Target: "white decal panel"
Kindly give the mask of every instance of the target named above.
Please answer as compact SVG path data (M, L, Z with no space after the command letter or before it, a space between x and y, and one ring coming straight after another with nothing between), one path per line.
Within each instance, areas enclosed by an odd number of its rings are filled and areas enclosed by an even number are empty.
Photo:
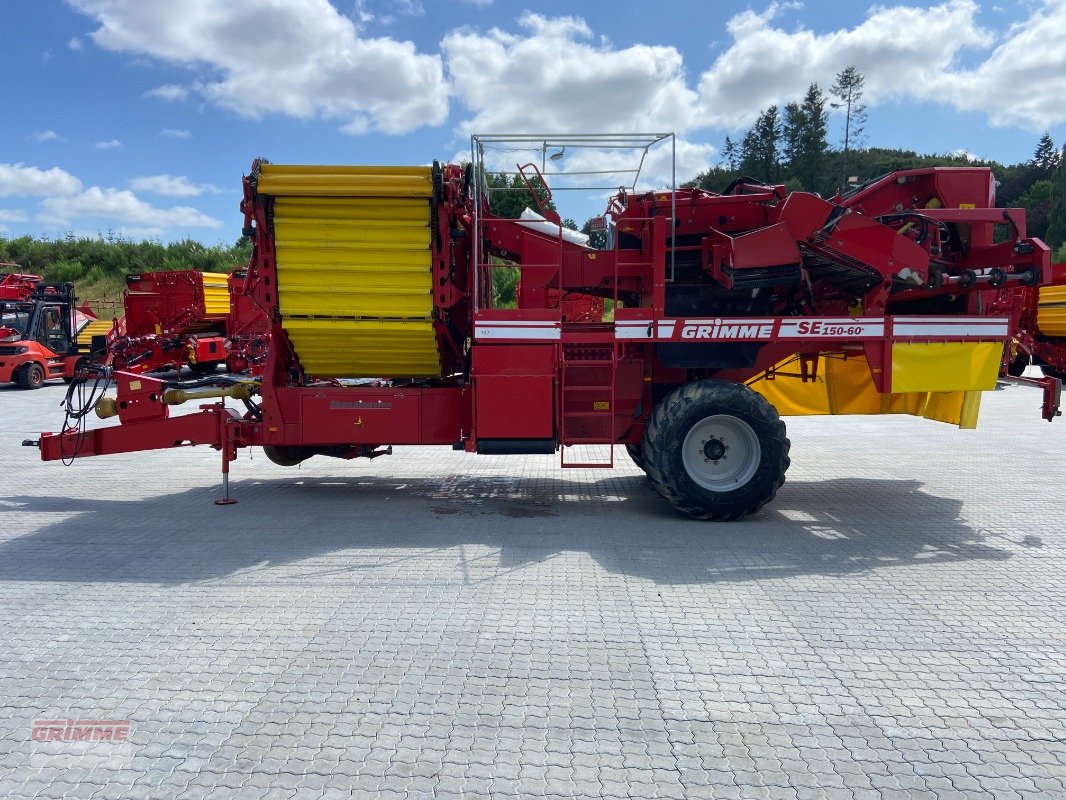
M1006 318L956 317L844 317L826 318L804 317L766 318L681 318L641 321L632 320L616 322L616 339L691 342L709 342L803 340L857 341L882 339L888 334L894 339L925 339L948 340L1003 339L1009 335L1009 322Z

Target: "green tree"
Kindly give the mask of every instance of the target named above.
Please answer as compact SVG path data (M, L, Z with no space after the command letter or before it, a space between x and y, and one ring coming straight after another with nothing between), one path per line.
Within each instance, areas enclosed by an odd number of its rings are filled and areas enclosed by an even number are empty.
M1029 188L1017 201L1017 205L1026 210L1027 232L1030 237L1044 238L1048 231L1052 204L1053 181L1048 180L1037 180Z
M721 152L721 158L719 164L724 166L731 172L736 172L738 167L741 154L739 145L727 135L725 138Z
M867 119L866 106L862 101L865 79L855 66L849 66L837 74L834 84L830 88L830 94L838 100L830 105L834 108L842 109L845 117L845 127L842 142L843 152L848 153L852 145L862 143Z
M1066 245L1066 147L1064 147L1053 175L1049 214L1049 224L1046 234L1046 242L1054 251ZM1066 260L1064 256L1060 261Z
M745 134L741 147L740 171L748 176L767 181L777 180L779 169L779 160L778 153L782 130L779 112L775 104L762 112L750 130Z
M823 168L828 147L827 134L828 124L826 108L826 98L816 83L811 83L800 105L803 122L798 138L798 161L793 164L792 173L809 191L819 191L830 188L834 182L833 178L824 174Z
M1059 150L1055 146L1049 133L1046 130L1039 141L1030 164L1035 167L1043 173L1049 175L1059 166L1060 156Z
M509 176L504 173L488 173L486 178L489 188L489 205L492 212L502 218L517 219L526 208L530 208L539 213L538 205L520 175ZM554 203L548 199L548 192L542 181L533 175L531 184L541 202L551 210L555 210Z
M782 161L791 174L801 157L801 137L806 124L804 114L798 102L790 102L785 107L782 138Z

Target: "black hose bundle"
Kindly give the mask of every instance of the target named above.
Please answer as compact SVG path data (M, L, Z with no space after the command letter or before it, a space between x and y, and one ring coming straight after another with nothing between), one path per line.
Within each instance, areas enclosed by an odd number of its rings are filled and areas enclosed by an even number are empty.
M81 434L85 433L85 419L94 409L98 401L105 393L112 381L112 371L110 367L93 365L82 368L94 375L92 378L76 375L68 386L65 398L60 405L64 410L64 419L61 430L63 436L74 433ZM83 440L79 435L74 452L68 455L64 446L65 438L60 438L62 464L69 466L79 454Z

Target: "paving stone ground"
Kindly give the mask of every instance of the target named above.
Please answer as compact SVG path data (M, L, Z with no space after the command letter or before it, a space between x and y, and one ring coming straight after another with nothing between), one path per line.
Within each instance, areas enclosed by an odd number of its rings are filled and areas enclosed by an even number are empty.
M1063 491L1066 419L1050 425L1039 418L1037 391L1013 386L986 396L982 426L976 433L909 418L790 420L793 466L776 501L753 519L731 524L697 523L673 514L625 458L616 470L561 471L550 457L481 457L428 448L398 448L393 457L351 462L319 458L287 470L245 451L233 467L235 506L216 508L218 456L201 449L40 464L20 439L58 426L61 384L35 392L0 391L0 798L398 798L567 797L594 798L1066 798L1066 495ZM126 742L34 742L34 719L130 719Z

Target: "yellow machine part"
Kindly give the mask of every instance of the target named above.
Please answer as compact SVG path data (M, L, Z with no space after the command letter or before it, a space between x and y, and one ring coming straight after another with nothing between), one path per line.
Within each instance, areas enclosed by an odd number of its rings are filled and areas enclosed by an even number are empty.
M98 335L107 335L112 331L113 323L109 320L102 320L98 319L91 321L83 327L77 334L75 338L76 345L80 348L90 346L92 341L92 337Z
M300 165L261 164L257 187L260 194L276 196L321 197L368 197L429 198L432 191L432 172L429 167Z
M433 323L430 214L431 170L427 167L330 167L263 164L257 191L275 196L274 222L279 304L283 326L306 372L321 377L436 377L442 372Z
M892 390L899 393L918 392L988 391L995 388L1003 356L1003 342L934 342L930 343L895 343L892 347Z
M1037 313L1037 326L1040 333L1050 337L1066 337L1066 286L1048 286L1040 289Z
M893 349L893 386L905 390L891 393L879 393L875 388L866 359L860 356L845 359L831 357L820 359L820 374L815 381L803 382L800 378L780 375L773 380L756 380L748 385L771 402L782 416L907 414L957 425L965 429L976 428L982 391L994 388L1003 346L999 341L973 343L935 343L908 345L896 344ZM937 372L924 370L929 364L939 360L939 371L950 372L954 377L946 383ZM916 361L919 365L912 375L906 373L906 366L913 366ZM987 369L990 360L996 367L989 380ZM777 366L782 371L789 371L788 361ZM940 390L942 385L954 385L954 390ZM968 348L956 352L956 345L964 345ZM925 354L918 348L931 348Z
M213 317L223 317L228 315L230 310L230 300L227 280L228 276L223 273L202 273L205 307L206 315Z

